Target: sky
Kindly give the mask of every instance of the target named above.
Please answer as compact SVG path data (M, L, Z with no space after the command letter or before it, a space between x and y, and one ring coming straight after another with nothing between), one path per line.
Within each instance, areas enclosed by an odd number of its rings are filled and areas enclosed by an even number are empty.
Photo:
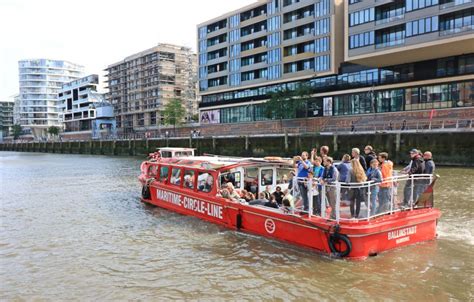
M83 65L87 74L99 74L103 82L105 73L103 70L109 65L117 62L132 54L151 48L159 43L168 43L187 46L196 50L196 25L257 1L253 0L113 0L0 0L0 101L18 93L18 61L24 59L33 59L40 58L64 60Z

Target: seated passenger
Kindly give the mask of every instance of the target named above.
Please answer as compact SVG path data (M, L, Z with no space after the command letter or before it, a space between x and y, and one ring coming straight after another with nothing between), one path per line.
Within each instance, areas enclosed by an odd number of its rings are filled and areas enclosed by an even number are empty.
M231 199L235 201L239 201L240 197L237 192L236 192L232 183L230 182L229 182L224 186L226 186L225 188L229 191L229 195Z
M282 203L285 204L285 199L288 204L289 202L290 207L293 208L294 208L295 204L294 197L293 197L288 189L287 189L282 193L284 193L284 197L283 198Z
M213 177L212 175L208 175L205 183L199 186L199 191L206 192L210 192L212 189L213 181Z
M282 201L284 196L284 194L281 190L281 188L282 187L278 186L276 187L276 191L271 194L275 196L276 203L277 202L280 206L282 205Z
M186 188L193 189L194 187L193 180L191 175L185 175L184 178L184 187Z
M272 189L271 185L267 185L265 189L266 190L262 192L265 194L265 198L268 200L270 199L271 191L271 187Z
M263 191L258 194L259 198L258 199L250 201L249 204L250 205L264 205L269 201L266 197Z

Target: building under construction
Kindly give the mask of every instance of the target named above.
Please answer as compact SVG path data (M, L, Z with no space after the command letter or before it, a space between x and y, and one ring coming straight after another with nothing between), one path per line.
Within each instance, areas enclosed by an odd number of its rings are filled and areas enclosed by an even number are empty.
M187 47L166 44L159 44L152 48L127 57L122 61L108 66L107 71L109 93L107 95L107 100L114 104L117 127L125 133L132 133L136 131L159 130L159 125L163 123L163 114L164 107L171 99L180 99L186 111L185 122L191 122L198 112L198 102L196 90L197 86L197 56Z

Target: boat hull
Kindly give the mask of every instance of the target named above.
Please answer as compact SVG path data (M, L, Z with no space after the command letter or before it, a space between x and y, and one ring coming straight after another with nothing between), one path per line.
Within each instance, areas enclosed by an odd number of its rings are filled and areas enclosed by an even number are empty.
M336 222L313 216L311 217L285 214L280 211L258 206L251 206L225 200L221 198L210 196L203 198L202 194L191 194L179 188L172 191L168 188L155 183L150 185L151 198L142 201L182 214L192 216L233 229L280 240L302 247L308 248L327 255L342 255L338 251L348 247L340 242L334 242L332 250L330 242L334 237ZM351 246L349 254L343 256L350 259L364 259L370 256L389 250L421 242L435 239L437 221L441 215L438 209L424 208L410 211L397 212L366 221L350 221L340 222L337 236L347 238Z

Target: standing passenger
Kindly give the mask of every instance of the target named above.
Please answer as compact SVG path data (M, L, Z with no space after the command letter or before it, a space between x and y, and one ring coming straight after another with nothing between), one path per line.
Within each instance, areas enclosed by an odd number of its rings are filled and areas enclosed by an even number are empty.
M432 158L432 153L429 151L425 151L427 152L424 152L423 156L425 167L424 165L424 170L423 174L425 174L434 175L435 171L435 164ZM424 192L429 185L431 181L431 179L428 179L424 181L425 185L423 188L422 193Z
M372 181L375 183L370 185L370 194L371 192L370 199L370 214L368 215L373 215L377 213L377 209L376 202L379 191L379 185L382 181L382 175L380 170L379 169L379 164L378 160L374 158L370 163L370 167L367 171L367 179L368 181Z
M336 188L332 185L337 181L338 177L338 173L337 169L333 165L333 159L330 157L325 157L323 161L325 167L321 182L325 187L327 200L328 200L331 207L331 218L334 219L336 218L336 212L335 214L336 206ZM326 209L321 209L324 210Z
M367 169L367 167L365 159L361 154L360 156L360 149L358 148L353 148L352 151L352 157L353 159L357 159L360 163L364 171L368 170Z
M406 184L404 188L404 197L403 206L407 207L410 206L409 201L410 203L412 188L412 182L413 184L413 201L412 199L413 204L416 203L418 196L421 192L420 186L423 186L423 183L420 183L420 180L414 179L413 180L409 179ZM411 163L407 172L407 174L411 176L414 175L423 174L424 168L424 164L421 154L420 156L420 151L416 149L410 150Z
M371 163L373 159L377 159L377 156L372 146L368 145L364 148L364 149L366 164L367 167L370 167Z
M391 200L392 181L391 178L393 175L393 163L388 159L389 155L385 152L381 152L378 156L378 160L380 164L381 171L383 183L380 185L379 198L379 205L377 209L377 214L388 211Z
M322 146L320 149L320 157L324 160L325 157L329 156L329 147L327 146Z
M298 181L298 186L300 194L303 200L303 211L308 211L309 206L308 191L306 183L306 180L308 176L309 171L311 171L312 167L311 163L308 159L308 153L306 152L302 152L301 156L297 157L296 160L297 175Z
M358 218L359 216L361 203L364 199L364 188L354 187L356 188L351 188L350 199L350 209L352 218ZM364 183L367 179L365 172L359 160L355 158L351 160L352 169L350 175L350 183Z

